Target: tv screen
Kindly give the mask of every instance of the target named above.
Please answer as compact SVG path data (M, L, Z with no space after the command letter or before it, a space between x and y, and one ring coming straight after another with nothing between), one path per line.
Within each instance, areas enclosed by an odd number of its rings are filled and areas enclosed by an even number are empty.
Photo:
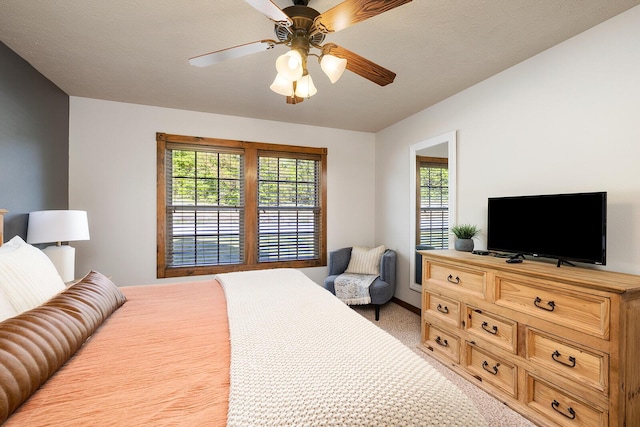
M573 261L606 265L606 230L607 192L602 192L488 198L487 250L559 259L559 266L561 261Z

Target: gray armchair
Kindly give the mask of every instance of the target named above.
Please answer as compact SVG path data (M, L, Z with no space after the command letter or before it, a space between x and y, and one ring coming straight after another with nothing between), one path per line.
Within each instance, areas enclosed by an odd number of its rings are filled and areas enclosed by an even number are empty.
M371 303L375 305L375 320L379 321L380 306L390 300L395 295L396 279L396 252L388 248L381 257L380 268L380 276L373 282L369 288L371 299ZM324 282L324 287L335 295L335 279L347 269L350 260L352 247L348 247L329 252L329 275Z

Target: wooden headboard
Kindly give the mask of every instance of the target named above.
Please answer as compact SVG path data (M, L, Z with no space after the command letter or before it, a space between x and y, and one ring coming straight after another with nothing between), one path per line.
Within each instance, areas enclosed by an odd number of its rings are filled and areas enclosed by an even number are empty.
M1 247L3 243L4 223L4 214L8 212L8 211L4 209L0 209L0 245Z

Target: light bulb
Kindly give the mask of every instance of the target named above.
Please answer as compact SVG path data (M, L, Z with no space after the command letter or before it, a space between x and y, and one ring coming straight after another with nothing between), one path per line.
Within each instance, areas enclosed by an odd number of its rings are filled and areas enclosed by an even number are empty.
M317 90L312 80L311 76L308 74L302 77L296 82L296 86L295 95L302 98L308 98L316 94Z
M332 84L336 82L341 76L346 68L347 60L343 58L339 58L333 55L325 54L322 58L320 62L321 68L323 71L329 78Z
M299 59L294 55L288 55L289 59L288 60L287 65L290 70L295 70L298 66L300 63Z
M276 69L281 77L291 82L295 81L301 78L303 74L302 56L297 50L293 49L277 58Z

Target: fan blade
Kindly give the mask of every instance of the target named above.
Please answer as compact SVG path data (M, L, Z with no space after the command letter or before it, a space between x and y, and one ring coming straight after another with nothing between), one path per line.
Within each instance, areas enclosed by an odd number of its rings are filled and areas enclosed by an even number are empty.
M320 32L324 33L335 32L339 31L349 26L365 20L409 2L413 0L346 0L332 8L315 18L313 25L312 34Z
M287 27L291 26L293 23L289 16L284 13L279 7L270 0L244 0L252 6L257 10L279 25Z
M264 40L256 42L241 45L225 49L197 56L189 59L190 64L194 66L203 67L219 63L223 61L271 49L277 44L274 40Z
M385 86L393 82L396 76L395 73L346 49L331 43L323 47L323 54L330 54L347 60L346 69L381 86Z

